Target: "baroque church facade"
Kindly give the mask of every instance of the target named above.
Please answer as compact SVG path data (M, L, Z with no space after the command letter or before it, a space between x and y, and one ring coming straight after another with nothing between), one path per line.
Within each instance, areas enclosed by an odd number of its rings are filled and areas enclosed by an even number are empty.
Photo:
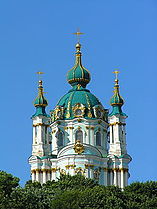
M127 153L126 146L126 128L125 130L127 114L123 113L122 108L124 101L119 92L119 81L117 75L116 77L114 87L114 93L110 100L110 104L113 110L109 113L108 109L105 109L97 97L92 94L86 87L91 78L89 72L82 64L81 43L76 43L75 63L74 67L67 72L67 81L72 87L59 101L54 109L50 111L50 115L46 113L46 106L49 104L44 96L42 80L39 80L38 91L38 95L34 101L34 105L36 109L36 113L32 116L33 126L32 154L29 159L29 163L31 167L32 182L37 181L41 183L45 183L49 180L57 180L61 174L67 174L74 175L78 174L83 175L88 178L96 179L101 185L115 185L124 188L128 183L129 173L128 168L131 158Z

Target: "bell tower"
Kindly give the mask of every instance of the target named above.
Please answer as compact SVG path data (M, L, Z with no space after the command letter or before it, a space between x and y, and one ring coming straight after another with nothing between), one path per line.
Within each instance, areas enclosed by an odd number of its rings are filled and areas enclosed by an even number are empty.
M109 165L109 171L110 169L109 178L110 184L113 185L123 188L128 184L129 173L128 172L128 165L131 160L131 157L127 154L126 145L126 128L125 130L127 114L123 113L121 107L123 106L124 102L123 98L120 96L119 89L119 84L118 75L119 71L115 71L116 76L114 88L114 94L111 99L110 103L112 107L112 111L109 115L108 117L109 121L109 131L110 135L109 140L109 158L110 156Z
M48 164L49 163L46 163L48 156L51 155L51 142L49 132L50 120L50 116L47 114L45 109L48 104L48 103L44 95L42 83L42 80L39 80L38 87L38 95L34 101L34 105L36 109L36 113L32 116L33 126L33 135L32 150L32 154L30 158L29 157L29 162L31 166L31 169L32 181L38 181L42 183L44 183L48 180L50 180L50 170Z

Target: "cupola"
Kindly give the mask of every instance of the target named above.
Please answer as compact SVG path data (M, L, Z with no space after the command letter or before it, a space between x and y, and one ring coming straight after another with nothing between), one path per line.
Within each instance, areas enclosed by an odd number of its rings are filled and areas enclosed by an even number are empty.
M81 59L82 54L80 50L81 49L81 45L82 44L78 43L76 44L75 63L75 64L73 68L68 71L67 75L67 79L68 83L72 85L73 86L79 85L83 87L84 89L88 83L89 83L91 78L90 76L90 72L84 67L83 67Z
M111 113L108 115L110 116L118 114L123 115L124 115L126 114L122 112L121 107L122 107L124 103L124 99L120 96L119 89L119 83L118 76L117 76L119 72L120 71L117 71L113 72L117 75L116 76L114 88L114 94L111 98L110 100L110 104L113 108Z
M36 108L36 113L31 117L39 116L37 115L42 115L47 116L45 109L45 108L48 104L47 100L44 96L43 88L42 84L42 80L39 80L38 87L38 95L35 99L33 103Z

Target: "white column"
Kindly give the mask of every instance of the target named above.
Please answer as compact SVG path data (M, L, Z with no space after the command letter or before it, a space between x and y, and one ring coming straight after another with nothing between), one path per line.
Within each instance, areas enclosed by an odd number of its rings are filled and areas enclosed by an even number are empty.
M110 137L109 141L110 139L110 144L112 144L112 139L113 135L112 130L112 125L110 125Z
M110 185L113 185L113 171L111 169L110 174Z
M51 180L56 180L56 171L52 171L51 178Z
M36 172L36 181L40 182L40 177L38 169Z
M75 168L71 168L71 175L74 176L75 174Z
M35 171L33 171L32 174L32 181L33 183L36 179L35 178Z
M46 171L43 171L43 183L46 183L46 179L47 181L46 176Z
M49 170L47 174L47 179L48 181L51 180L51 174Z
M107 186L107 170L108 169L104 168L104 185Z
M115 169L114 172L114 185L117 186L117 173Z
M87 133L86 142L86 144L90 144L90 129L88 127L87 131L88 129Z
M123 190L124 186L124 171L125 170L121 169L121 174L120 172L121 176L121 187Z
M94 127L91 127L91 136L90 134L91 140L91 145L95 146L93 145L95 145L94 140Z
M93 170L94 169L90 168L90 178L94 179L93 178Z
M129 172L125 171L125 182L124 186L127 186L128 184L128 173Z
M57 154L57 143L56 132L53 132L52 135L52 148L53 150L52 149L53 154Z
M70 143L75 143L75 137L73 137L73 127L71 127L69 131L70 132L69 135Z

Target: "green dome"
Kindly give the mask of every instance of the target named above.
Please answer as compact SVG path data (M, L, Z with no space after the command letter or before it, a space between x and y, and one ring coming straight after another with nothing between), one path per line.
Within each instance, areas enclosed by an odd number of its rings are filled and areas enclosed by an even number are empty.
M119 87L118 80L115 80L114 93L115 94L111 97L110 102L110 103L113 107L115 105L118 106L116 105L121 106L124 104L124 101L122 97L120 96L119 91Z
M114 94L111 98L110 100L110 104L113 108L111 113L108 115L111 116L119 114L126 117L128 116L124 113L122 111L121 107L123 106L124 102L123 98L120 96L119 90L119 86L118 81L119 83L118 79L115 79Z
M77 118L97 119L101 119L107 121L107 119L108 111L104 109L102 105L98 99L88 90L84 87L89 83L90 79L90 74L88 70L82 66L81 59L81 50L80 52L81 44L77 42L76 47L76 59L75 66L67 73L67 77L68 83L70 83L73 88L66 94L60 99L55 108L55 109L50 112L52 121L61 120L65 120Z
M43 89L42 82L43 81L39 80L38 93L38 95L35 99L33 103L36 108L36 112L35 113L32 117L38 116L41 115L48 117L49 117L46 113L45 108L48 104L47 100L46 99L43 94Z
M124 100L123 99L119 94L120 93L116 93L111 97L110 102L110 103L113 107L113 105L117 105L122 106L124 104Z
M43 91L42 82L40 79L39 83L38 92L38 96L35 98L34 103L33 101L35 107L39 107L38 106L42 107L46 107L48 104L47 100L46 99L43 94Z
M48 103L44 96L37 96L35 100L34 101L34 105L35 107L40 106L47 106L48 104Z
M81 117L90 119L99 118L103 118L105 117L104 115L105 111L100 101L88 90L84 88L79 86L76 86L72 89L60 99L56 106L55 110L53 112L54 116L54 120L56 120L58 111L62 111L62 117L59 119L71 119L79 117L81 118ZM102 114L102 117L101 116L97 117L96 112L96 110L100 110L100 114Z
M75 65L72 69L68 71L67 75L67 79L68 83L69 83L73 86L78 85L78 84L82 86L82 87L86 87L86 86L90 81L91 77L90 79L90 74L88 70L82 66L81 59L82 53L81 55L80 47L81 49L81 44L79 43L77 44L76 45L76 50L77 50L75 54L76 58Z

